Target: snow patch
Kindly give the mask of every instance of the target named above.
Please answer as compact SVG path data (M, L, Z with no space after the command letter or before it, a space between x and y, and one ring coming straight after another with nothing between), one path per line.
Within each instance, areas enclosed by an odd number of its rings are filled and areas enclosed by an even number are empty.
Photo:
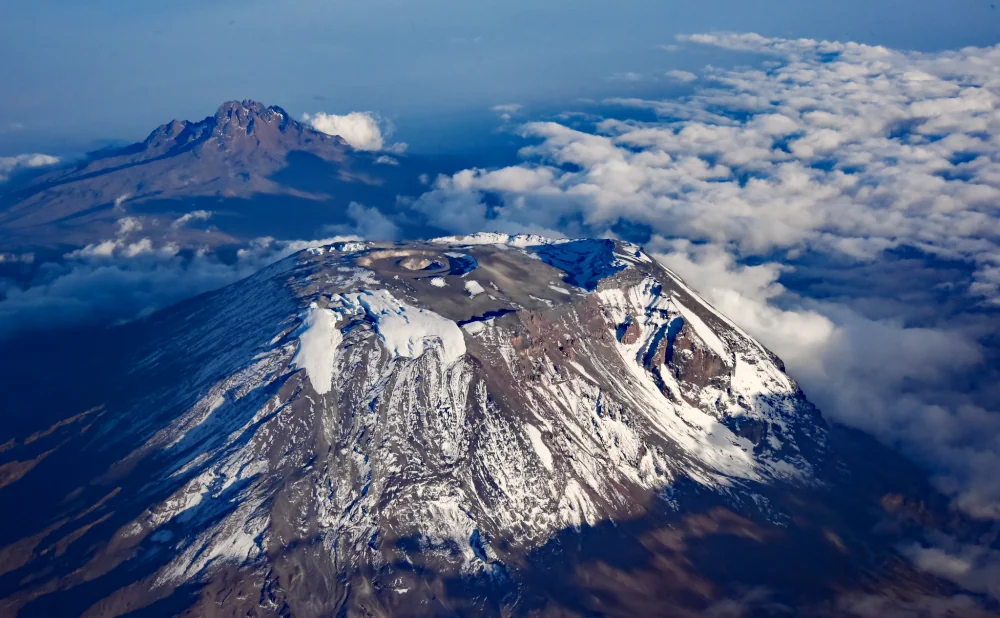
M525 428L530 439L535 452L538 456L542 463L549 471L553 470L553 457L550 451L543 441L541 431L532 424L526 424Z
M469 280L465 282L465 288L472 298L477 295L486 292L482 285L478 282L474 280Z
M310 307L303 321L303 330L300 335L298 350L292 362L295 367L305 369L314 390L321 395L331 391L337 349L342 341L342 335L336 325L338 316L332 310L319 308L314 302Z
M435 277L430 280L430 284L435 287L441 288L446 287L447 284L443 278L439 277Z
M462 327L469 335L475 335L485 330L486 326L485 322L481 321L465 323Z
M458 361L466 352L465 341L460 329L455 322L428 310L411 306L398 300L387 289L340 295L346 306L365 313L375 321L380 338L394 357L416 358L422 355L428 346L440 345L443 360L446 366Z

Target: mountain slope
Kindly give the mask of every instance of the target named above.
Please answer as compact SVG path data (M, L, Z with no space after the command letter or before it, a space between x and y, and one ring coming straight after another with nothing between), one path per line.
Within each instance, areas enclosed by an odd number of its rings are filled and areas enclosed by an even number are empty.
M229 287L108 333L120 350L101 368L88 410L5 446L4 498L26 506L3 523L0 615L436 616L441 615L700 615L742 605L761 615L845 615L844 604L877 593L904 603L957 598L955 587L915 571L895 551L912 532L882 505L890 490L908 499L933 500L918 474L864 437L827 426L772 354L696 296L683 282L632 245L606 240L562 241L488 234L403 245L349 243L303 252ZM969 616L986 600L960 596Z

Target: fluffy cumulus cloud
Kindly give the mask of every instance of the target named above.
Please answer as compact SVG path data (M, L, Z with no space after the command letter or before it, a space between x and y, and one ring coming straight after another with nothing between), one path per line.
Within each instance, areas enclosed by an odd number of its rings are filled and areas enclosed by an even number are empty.
M21 170L49 166L59 164L60 158L49 155L36 153L34 154L27 154L5 157L0 157L0 183L8 180L11 175Z
M979 518L1000 520L1000 393L996 386L996 313L1000 304L1000 46L926 54L851 43L774 39L749 33L682 36L676 45L711 45L768 59L756 68L707 69L698 76L673 75L695 87L693 94L675 100L613 99L624 113L590 122L530 122L520 128L529 145L521 149L523 163L500 169L470 169L437 178L413 206L437 226L462 233L483 229L545 231L573 235L624 235L644 243L718 306L775 350L829 417L868 430L933 469L938 486L953 496L956 506ZM623 119L629 109L642 110L645 121Z
M320 112L315 114L304 114L302 118L318 131L331 135L339 136L353 148L364 151L385 151L401 155L407 148L407 144L401 142L389 143L392 131L392 126L372 112L351 112L345 115L329 114Z

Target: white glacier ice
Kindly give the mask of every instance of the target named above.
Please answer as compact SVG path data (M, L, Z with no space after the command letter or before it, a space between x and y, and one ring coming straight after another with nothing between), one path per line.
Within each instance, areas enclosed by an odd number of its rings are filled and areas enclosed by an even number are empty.
M299 337L299 347L292 363L297 367L305 369L315 391L321 395L331 391L337 349L342 341L341 331L336 326L337 316L333 311L318 307L314 302L310 307L303 321L303 329Z
M439 342L444 365L449 365L460 359L466 352L465 341L460 329L455 322L428 310L414 307L396 299L387 289L345 294L340 296L346 306L364 312L374 320L380 337L394 357L416 358L422 355L427 347Z

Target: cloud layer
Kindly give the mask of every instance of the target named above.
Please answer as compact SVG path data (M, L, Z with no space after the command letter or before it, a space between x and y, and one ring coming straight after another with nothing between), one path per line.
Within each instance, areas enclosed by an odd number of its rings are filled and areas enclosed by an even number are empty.
M92 244L65 255L63 261L43 264L31 286L22 287L0 278L0 339L38 329L65 327L72 324L87 323L101 324L138 318L189 297L218 288L250 275L267 265L305 248L346 240L355 240L357 236L341 236L312 241L278 241L271 238L256 239L227 259L213 252L182 250L173 242L159 242L139 235L141 228L133 218L119 219L119 235L115 238Z
M674 100L615 99L606 103L656 116L656 121L601 119L588 123L532 122L520 129L530 144L521 150L524 163L500 169L470 169L435 179L431 190L412 204L435 224L460 233L488 229L579 235L626 235L645 244L725 312L775 350L829 417L866 429L934 469L940 487L954 496L956 505L977 517L1000 520L1000 421L994 352L982 343L998 333L993 317L1000 303L1000 67L1000 46L924 54L853 43L774 39L751 33L681 36L678 45L710 45L767 58L758 68L707 69L699 76L674 76L698 87L692 95Z
M8 157L0 157L0 182L4 182L13 174L20 170L48 166L58 164L61 159L50 155L36 153L32 154L25 154Z

